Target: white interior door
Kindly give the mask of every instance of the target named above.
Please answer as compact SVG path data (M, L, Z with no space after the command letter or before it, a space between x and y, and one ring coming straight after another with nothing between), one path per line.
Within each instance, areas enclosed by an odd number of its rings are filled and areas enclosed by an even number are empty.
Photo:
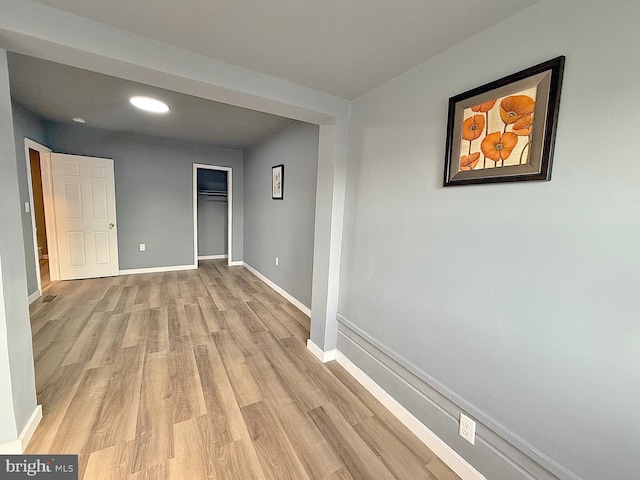
M59 270L61 280L78 279L118 275L118 264L115 201L115 189L113 160L62 154L51 154L51 164Z

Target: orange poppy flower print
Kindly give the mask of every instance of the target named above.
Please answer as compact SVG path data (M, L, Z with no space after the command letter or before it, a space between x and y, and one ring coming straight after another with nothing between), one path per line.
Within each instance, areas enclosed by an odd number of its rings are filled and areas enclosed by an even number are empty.
M496 162L507 159L518 142L518 136L511 132L507 132L502 134L499 132L495 132L486 136L481 145L481 149L486 158L488 158Z
M510 96L503 99L500 104L500 115L503 122L508 125L516 122L524 116L533 114L535 109L535 101L527 95L515 95L514 96Z
M497 99L487 102L471 107L471 110L475 112L487 112L491 110L494 106L497 100Z
M532 115L525 115L513 124L512 130L516 135L521 136L529 136L532 132L533 126Z
M476 152L469 155L462 156L460 160L460 169L463 171L473 170L479 162L480 152Z
M485 118L481 115L475 115L472 117L470 117L464 120L462 128L462 138L468 141L472 141L480 137L485 125Z

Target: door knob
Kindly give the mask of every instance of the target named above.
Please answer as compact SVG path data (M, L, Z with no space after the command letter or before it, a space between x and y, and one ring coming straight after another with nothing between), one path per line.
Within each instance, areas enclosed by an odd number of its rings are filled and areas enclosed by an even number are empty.
M114 223L110 223L109 225L109 229L113 229L115 225Z

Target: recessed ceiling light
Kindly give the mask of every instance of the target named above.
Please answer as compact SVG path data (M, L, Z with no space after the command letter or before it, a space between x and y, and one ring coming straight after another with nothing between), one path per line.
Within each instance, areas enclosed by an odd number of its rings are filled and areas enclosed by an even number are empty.
M138 108L143 110L155 113L165 113L169 111L169 106L165 103L159 100L153 98L140 96L130 98L131 105L132 104Z
M72 120L73 121L77 123L85 124L86 122L86 120L84 118L80 117L73 117Z

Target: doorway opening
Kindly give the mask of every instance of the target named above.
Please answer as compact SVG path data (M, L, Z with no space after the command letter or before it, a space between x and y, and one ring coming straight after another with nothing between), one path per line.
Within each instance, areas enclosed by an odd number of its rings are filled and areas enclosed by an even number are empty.
M33 196L33 206L32 215L35 226L34 232L36 237L36 241L34 245L37 250L36 257L38 261L40 272L40 282L41 288L46 288L50 283L47 242L47 236L42 185L42 179L40 161L40 154L36 149L28 148L31 173L31 180Z
M194 264L197 268L199 260L218 259L227 259L227 264L232 266L232 168L207 165L203 164L193 164L193 188L194 196L193 200L194 216Z
M33 237L33 243L35 267L38 288L37 292L30 297L30 301L42 296L42 289L47 287L56 276L51 274L50 261L54 256L55 245L51 238L51 225L52 215L50 202L51 198L51 187L48 181L50 169L50 149L25 137L25 152L29 197L29 210L31 214Z

